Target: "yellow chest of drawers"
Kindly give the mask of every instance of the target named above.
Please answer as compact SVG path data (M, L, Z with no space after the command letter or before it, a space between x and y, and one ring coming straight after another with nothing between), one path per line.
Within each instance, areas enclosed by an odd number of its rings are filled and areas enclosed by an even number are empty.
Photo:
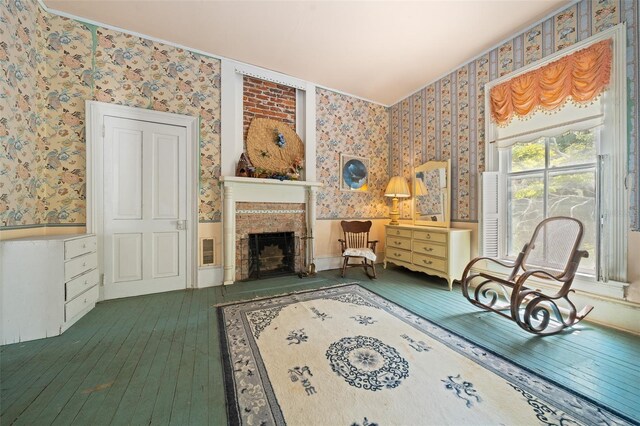
M385 259L384 264L385 269L388 262L416 271L445 278L450 291L454 279L460 279L465 267L470 259L470 230L445 228L432 228L420 226L404 225L386 225Z

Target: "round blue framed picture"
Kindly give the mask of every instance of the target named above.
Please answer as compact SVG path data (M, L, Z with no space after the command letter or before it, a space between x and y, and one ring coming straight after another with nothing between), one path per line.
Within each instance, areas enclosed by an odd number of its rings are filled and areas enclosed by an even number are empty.
M350 191L356 191L363 192L368 191L368 179L369 175L368 171L369 167L369 160L362 157L351 156L342 154L341 157L341 173L342 177L341 182L341 190Z

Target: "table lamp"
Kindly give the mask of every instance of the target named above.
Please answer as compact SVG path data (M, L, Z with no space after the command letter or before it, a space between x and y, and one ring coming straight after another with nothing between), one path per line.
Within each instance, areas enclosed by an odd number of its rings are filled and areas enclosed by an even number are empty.
M389 214L391 220L390 225L400 225L398 220L400 216L398 208L398 198L406 198L410 197L409 187L405 178L401 176L395 176L390 179L388 184L384 195L387 197L392 197L392 207Z

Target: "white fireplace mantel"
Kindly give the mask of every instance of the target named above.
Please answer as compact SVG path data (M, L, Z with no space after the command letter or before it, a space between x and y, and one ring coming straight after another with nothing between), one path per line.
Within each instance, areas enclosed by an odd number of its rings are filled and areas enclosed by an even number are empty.
M316 190L323 185L318 182L296 181L281 181L273 179L265 179L228 176L224 176L220 178L223 189L223 221L224 285L231 284L235 281L236 265L235 251L236 247L236 202L293 203L305 203L307 227L310 236L315 235L316 210ZM314 263L314 256L313 243L310 243L306 253L306 264Z

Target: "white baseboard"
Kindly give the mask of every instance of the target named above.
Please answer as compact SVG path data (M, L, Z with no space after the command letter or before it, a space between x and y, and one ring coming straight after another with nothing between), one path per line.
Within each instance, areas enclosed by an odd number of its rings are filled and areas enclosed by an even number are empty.
M593 311L586 317L584 321L589 321L635 334L640 336L640 306L637 304L605 298L600 298L576 291L571 297L578 309L581 309L584 305L589 304L594 307Z
M342 267L343 259L341 256L336 257L315 258L316 271L321 271L334 269L338 269Z
M198 268L198 284L197 288L204 288L208 287L219 286L223 284L223 269L221 266L215 267Z
M609 296L611 294L620 294L614 290L609 290L609 294L600 295L590 293L577 287L574 292L569 297L574 304L579 312L585 305L590 305L594 308L584 321L596 323L635 334L640 334L640 305L636 303L630 302ZM534 277L530 280L536 287L544 290L551 294L559 289L559 286L555 286ZM506 275L499 272L478 267L473 269L473 271L480 272L485 272L496 275L501 275L506 279ZM602 284L598 291L605 290L606 285ZM616 285L613 283L608 286L615 289ZM591 288L596 288L593 284Z

